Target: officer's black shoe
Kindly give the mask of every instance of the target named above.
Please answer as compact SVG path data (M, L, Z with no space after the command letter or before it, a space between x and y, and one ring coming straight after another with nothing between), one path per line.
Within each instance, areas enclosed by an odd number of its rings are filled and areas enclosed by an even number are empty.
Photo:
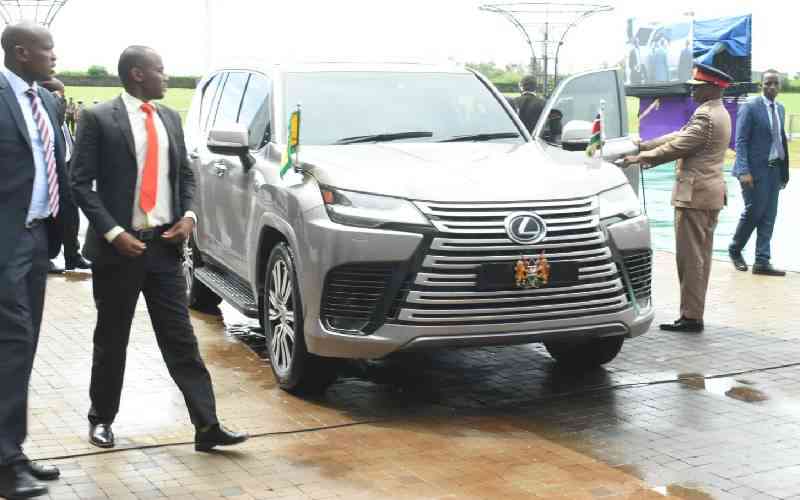
M11 499L21 499L32 498L48 494L48 487L35 479L31 473L27 463L19 463L13 465L0 468L0 497Z
M764 275L769 276L785 276L786 272L782 270L774 268L770 263L763 264L757 263L753 265L752 272L754 274Z
M702 332L704 328L704 324L702 320L698 320L682 317L672 323L661 324L660 329L665 331L686 332L694 332L692 333Z
M731 260L735 268L739 271L748 271L748 266L743 257L741 252L737 252L729 249L728 253Z

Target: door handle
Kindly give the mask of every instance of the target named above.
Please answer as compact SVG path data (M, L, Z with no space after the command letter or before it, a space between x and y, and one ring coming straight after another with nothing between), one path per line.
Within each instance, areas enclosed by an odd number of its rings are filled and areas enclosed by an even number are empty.
M218 177L222 177L227 173L228 169L228 168L225 164L221 162L218 162L213 164L215 172L215 173Z

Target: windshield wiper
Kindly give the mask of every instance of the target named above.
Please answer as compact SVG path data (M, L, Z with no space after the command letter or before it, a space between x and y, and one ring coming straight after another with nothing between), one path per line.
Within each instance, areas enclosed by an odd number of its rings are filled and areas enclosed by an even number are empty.
M498 133L486 133L454 136L448 139L442 140L438 142L458 142L481 141L488 141L498 139L503 139L516 138L520 137L520 134L515 132L500 132Z
M359 136L348 137L337 140L334 144L348 144L372 142L385 142L402 139L419 138L432 137L433 133L429 131L412 131L410 132L388 133L374 134Z

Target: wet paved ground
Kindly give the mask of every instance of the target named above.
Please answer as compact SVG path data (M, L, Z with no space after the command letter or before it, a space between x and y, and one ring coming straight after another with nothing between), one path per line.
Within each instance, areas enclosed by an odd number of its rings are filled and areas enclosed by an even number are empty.
M800 333L792 316L800 307L800 274L779 279L734 272L729 263L717 262L714 267L704 334L668 334L657 331L626 343L620 356L605 368L580 376L559 370L540 346L476 349L399 356L385 361L349 364L342 378L321 398L303 401L276 389L267 363L236 338L249 332L247 321L225 308L225 322L196 312L192 317L216 388L220 415L227 426L256 434L246 445L213 455L195 453L190 443L194 435L180 394L172 383L155 344L143 302L138 310L131 341L121 412L114 426L119 448L107 453L86 442L89 374L94 311L88 274L69 274L51 279L41 344L32 382L29 455L61 465L64 477L51 485L51 498L72 500L82 498L264 499L283 498L477 498L655 499L800 498ZM676 315L677 292L671 254L657 253L655 285L659 321L672 321ZM249 335L248 344L259 351L258 335Z

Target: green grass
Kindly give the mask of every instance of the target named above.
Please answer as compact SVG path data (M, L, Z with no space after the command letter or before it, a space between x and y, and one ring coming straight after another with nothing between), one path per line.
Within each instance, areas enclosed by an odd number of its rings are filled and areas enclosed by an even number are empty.
M91 106L95 100L101 102L112 99L120 95L123 89L120 87L73 87L71 86L66 88L66 97L72 97L76 102L82 100L86 106ZM194 89L175 89L168 89L165 98L161 101L163 104L176 110L184 117L189 108Z

